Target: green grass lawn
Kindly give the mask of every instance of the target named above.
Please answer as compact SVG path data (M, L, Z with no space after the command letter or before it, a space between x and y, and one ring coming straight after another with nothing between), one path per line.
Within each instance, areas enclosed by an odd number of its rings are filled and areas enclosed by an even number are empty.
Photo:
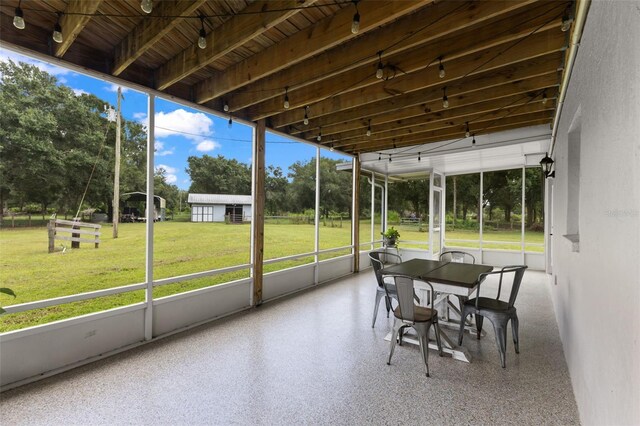
M0 232L0 277L3 287L12 288L18 296L14 299L0 294L0 304L5 306L145 282L145 225L141 223L119 225L119 238L113 239L111 225L103 226L100 247L96 250L92 244L82 244L80 249L70 249L70 242L57 242L57 251L49 255L46 228L4 229ZM219 223L197 223L169 221L157 223L154 229L154 280L250 263L250 224L230 225ZM137 291L14 314L0 317L0 331L7 331L144 301L144 291ZM315 226L306 224L269 224L265 224L265 260L314 251ZM161 286L154 289L154 298L160 297L248 277L250 271L246 269L238 271ZM336 223L320 227L320 250L351 245L351 222L344 221L341 227ZM313 256L265 265L265 273L315 261ZM401 247L411 247L407 240L426 241L428 233L412 229L401 229ZM520 241L518 232L485 233L485 239L500 241ZM477 239L477 233L458 231L447 233L447 238ZM361 221L361 242L368 241L370 234L370 222ZM350 248L337 252L320 254L322 260L350 253ZM527 233L527 242L543 242L542 234ZM519 250L519 243L495 248Z

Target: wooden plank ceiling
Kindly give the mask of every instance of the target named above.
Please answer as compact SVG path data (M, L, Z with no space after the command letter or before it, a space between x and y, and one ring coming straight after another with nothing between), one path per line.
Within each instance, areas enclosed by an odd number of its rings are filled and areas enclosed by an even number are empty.
M56 0L20 2L27 28L20 30L11 25L18 0L1 0L0 41L62 59L74 64L118 77L250 121L266 119L267 127L352 154L371 152L476 135L552 122L570 34L561 24L572 13L573 1L496 0L456 1L411 0L395 1L362 0L357 3L347 0L196 0L154 1L151 14L142 12L139 0ZM59 18L64 42L55 44L50 37ZM206 31L206 49L197 47L202 23ZM356 8L360 16L359 30L355 35L351 30ZM381 67L382 79L375 76ZM442 101L446 94L448 107Z

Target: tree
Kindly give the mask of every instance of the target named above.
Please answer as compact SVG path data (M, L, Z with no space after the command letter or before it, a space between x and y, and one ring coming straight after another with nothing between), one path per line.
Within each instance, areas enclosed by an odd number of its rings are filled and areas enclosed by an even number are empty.
M200 157L191 156L187 158L188 165L186 171L189 175L192 183L188 192L195 193L240 194L241 195L247 195L251 194L251 169L249 165L241 163L234 159L228 159L220 155L213 157L207 155Z
M281 168L270 165L266 167L265 186L266 197L265 202L265 210L271 215L278 215L288 211L288 189L289 183Z

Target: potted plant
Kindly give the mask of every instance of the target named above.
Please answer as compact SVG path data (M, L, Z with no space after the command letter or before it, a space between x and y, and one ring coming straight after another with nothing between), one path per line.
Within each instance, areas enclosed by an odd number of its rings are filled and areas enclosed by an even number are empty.
M384 246L389 247L395 247L400 236L399 232L392 226L385 231L380 234L383 236L383 242Z

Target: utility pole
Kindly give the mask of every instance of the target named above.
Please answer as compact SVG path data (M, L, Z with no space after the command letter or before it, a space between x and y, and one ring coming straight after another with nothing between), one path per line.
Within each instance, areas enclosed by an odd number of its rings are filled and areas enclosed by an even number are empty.
M117 94L116 128L115 153L114 189L113 192L113 216L112 220L113 224L113 237L114 239L118 238L119 208L119 196L120 174L120 161L121 139L121 87L118 87Z

